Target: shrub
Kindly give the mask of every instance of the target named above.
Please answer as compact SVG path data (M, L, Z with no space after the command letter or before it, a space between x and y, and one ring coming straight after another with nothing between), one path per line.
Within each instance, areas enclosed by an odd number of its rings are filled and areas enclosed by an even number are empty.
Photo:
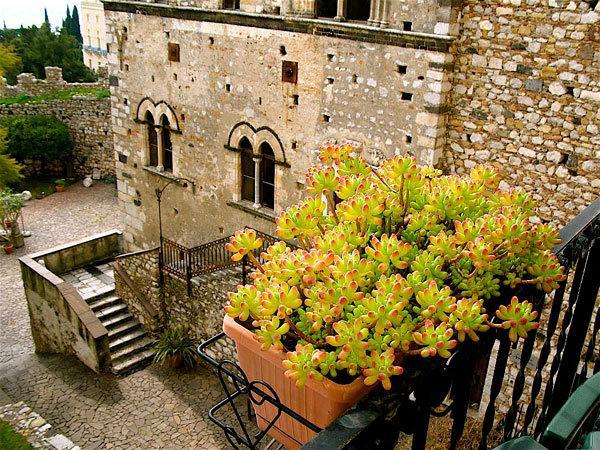
M73 156L73 142L69 131L66 125L58 119L48 116L18 116L16 117L3 119L2 124L8 128L8 137L7 152L17 160L21 162L28 159L45 161L66 160Z
M379 382L388 390L391 386L390 377L403 373L402 362L406 357L449 358L459 344L468 339L476 342L481 334L491 329L506 330L512 342L539 326L532 304L515 296L507 302L506 294L521 286L532 286L550 293L564 279L563 270L551 250L559 240L557 229L545 224L534 224L529 221L534 205L528 195L518 190L499 191L499 176L493 168L481 166L473 169L468 176L444 176L433 167L419 167L411 157L398 157L387 160L378 168L370 167L348 144L321 149L321 164L310 169L307 176L309 198L288 209L277 219L277 234L284 239L297 241L302 248L293 250L283 241L273 245L262 255L263 265L253 254L262 244L253 229L237 232L228 245L235 261L247 256L257 268L252 274L253 282L230 293L226 313L249 326L264 349L289 350L284 365L287 374L300 387L309 379L335 378L341 375L363 376L367 386Z
M21 180L23 177L20 172L22 167L12 158L6 154L5 155L7 140L6 138L7 134L7 129L0 128L0 189L4 188L8 185L13 184Z
M172 356L181 355L183 365L186 369L194 366L196 362L196 350L194 342L187 332L180 328L173 328L163 332L155 346L156 353L154 359L154 363L163 364Z

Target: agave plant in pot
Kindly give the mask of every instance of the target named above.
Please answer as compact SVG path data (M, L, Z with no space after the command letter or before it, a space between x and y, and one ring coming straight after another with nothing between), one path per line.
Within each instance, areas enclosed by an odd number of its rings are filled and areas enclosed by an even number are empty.
M369 166L349 145L331 145L321 149L320 164L310 169L307 175L308 198L283 212L277 221L277 235L286 241L296 241L301 248L292 248L283 240L269 247L259 260L254 253L263 243L250 228L234 234L228 247L236 261L246 256L255 266L251 283L231 292L225 310L224 331L236 341L240 365L250 380L262 380L274 387L284 404L324 428L377 384L390 390L392 377L402 377L404 362L412 358L448 359L464 341L476 341L490 329L505 331L513 342L539 326L536 313L527 298L501 297L501 291L526 285L550 292L564 279L563 270L551 250L559 240L555 227L530 222L534 204L527 194L518 190L500 191L498 174L493 168L482 166L473 169L468 176L446 176L434 168L418 166L412 157L396 157L385 161L378 167ZM297 448L315 434L297 423L282 417L269 432L289 448ZM259 425L264 427L273 413L268 406L256 406Z
M158 364L166 364L170 367L176 369L182 367L186 369L192 368L196 363L195 342L191 337L189 332L181 328L173 328L165 330L160 336L154 348L155 350L154 362Z

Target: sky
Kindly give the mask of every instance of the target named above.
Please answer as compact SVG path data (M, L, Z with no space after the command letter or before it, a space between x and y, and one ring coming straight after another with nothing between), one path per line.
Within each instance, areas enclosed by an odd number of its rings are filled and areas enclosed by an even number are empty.
M44 8L47 8L50 21L52 28L54 28L61 25L66 13L67 3L71 7L75 4L80 10L80 0L0 0L0 28L5 21L7 28L17 28L21 26L41 25L44 19Z

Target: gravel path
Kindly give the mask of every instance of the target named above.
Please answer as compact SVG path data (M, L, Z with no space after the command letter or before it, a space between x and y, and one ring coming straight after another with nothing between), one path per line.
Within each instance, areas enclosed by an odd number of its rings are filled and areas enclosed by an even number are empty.
M229 448L221 431L207 420L207 411L223 395L216 376L202 367L188 374L155 367L151 367L124 378L119 378L106 374L98 375L89 370L74 357L59 355L35 355L30 334L27 308L22 286L18 260L20 256L78 239L106 230L119 227L115 189L111 186L100 183L87 190L80 185L70 187L66 192L30 202L24 212L25 228L34 234L26 240L26 247L15 251L11 256L0 254L0 392L4 391L13 402L23 401L52 424L56 432L64 434L85 449L212 449Z

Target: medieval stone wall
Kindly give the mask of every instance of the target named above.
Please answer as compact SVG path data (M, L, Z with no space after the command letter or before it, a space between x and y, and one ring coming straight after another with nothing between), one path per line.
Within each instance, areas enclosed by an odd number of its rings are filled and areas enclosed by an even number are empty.
M500 169L506 185L524 187L538 201L540 219L564 224L600 195L600 29L599 12L591 10L589 3L581 1L539 0L495 0L483 2L470 0L465 2L460 28L461 32L454 49L456 65L452 101L453 113L449 122L448 143L441 166L453 172L464 173L477 164L491 163Z
M165 235L187 246L193 246L219 238L247 224L271 234L274 228L273 217L303 197L304 172L315 160L319 146L329 140L355 142L370 161L377 162L381 157L410 152L426 163L435 163L442 153L445 121L443 107L450 85L447 79L450 56L440 51L435 41L418 45L399 36L381 37L398 43L364 42L312 34L120 12L107 11L108 25L112 38L109 57L114 84L111 88L119 196L126 218L125 237L132 250L158 245L158 230L155 189L174 179L171 175L148 169L148 126L143 123L145 111L169 112L171 119L174 164L173 175L194 181L195 187L174 183L165 194L163 202L163 224ZM237 147L243 135L258 147L268 133L278 162L275 181L275 209L265 214L253 214L240 207L240 154L225 146ZM282 68L285 61L298 63L297 83L282 81ZM178 61L169 61L168 44L179 44Z
M93 174L95 170L99 171L100 176L115 176L115 166L110 117L110 99L73 98L68 100L50 100L37 103L20 103L5 105L0 104L0 118L21 115L29 116L34 115L54 116L64 122L70 130L74 143L74 175L81 177ZM41 168L31 160L26 166L26 170L33 173ZM56 175L60 175L61 164L49 166L49 168L55 167Z

